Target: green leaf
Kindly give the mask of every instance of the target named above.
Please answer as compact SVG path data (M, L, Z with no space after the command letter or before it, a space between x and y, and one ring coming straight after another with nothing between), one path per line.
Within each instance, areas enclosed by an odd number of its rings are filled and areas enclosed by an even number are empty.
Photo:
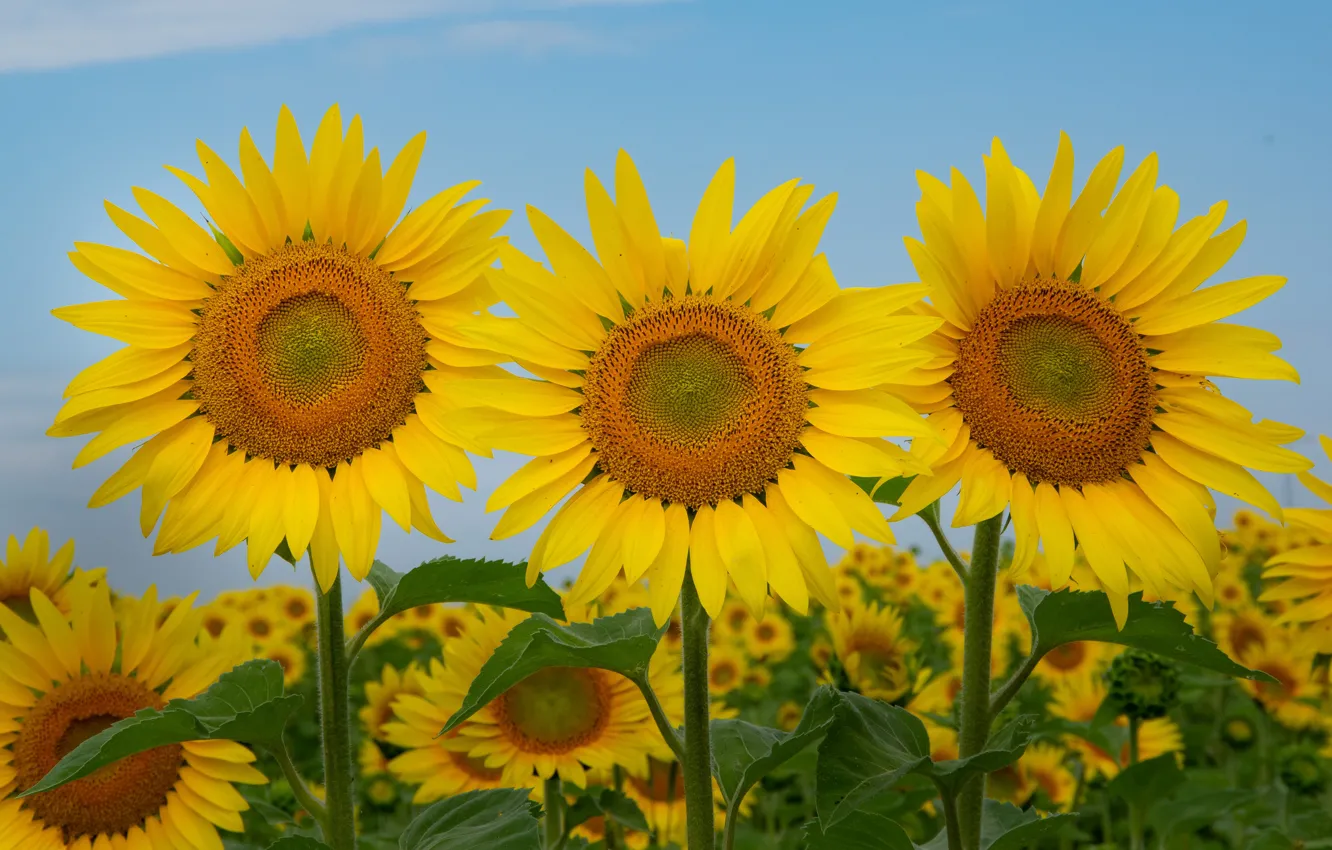
M869 810L858 810L851 813L835 824L825 829L820 821L812 821L805 826L805 846L807 850L915 850L916 846L899 824L884 815Z
M220 247L222 247L229 260L236 266L241 266L244 262L244 257L234 244L228 237L209 222L209 226L216 241Z
M909 774L930 764L930 744L925 727L920 720L904 709L851 693L842 693L837 696L833 723L820 747L817 769L816 809L825 834L840 821L874 798L891 793L894 786Z
M944 795L955 795L964 783L981 774L987 774L1005 767L1020 758L1030 741L1036 718L1032 715L1024 715L1016 718L992 736L985 750L966 758L932 763L929 774Z
M651 830L645 816L636 803L621 792L611 788L601 788L598 793L595 788L580 796L565 812L565 824L567 829L571 829L595 817L600 816L612 819L631 829L645 833Z
M764 776L824 736L833 723L833 712L837 699L834 689L826 686L817 690L807 705L796 728L789 733L735 719L713 720L710 725L713 750L713 770L727 802L740 799Z
M285 724L304 701L300 695L283 693L282 667L276 661L261 659L246 662L221 676L218 681L196 698L171 700L161 709L144 709L82 742L57 763L44 778L19 796L26 796L53 789L86 776L106 765L135 754L161 746L197 740L233 740L264 745L279 744Z
M1151 759L1134 764L1122 770L1107 786L1108 792L1145 811L1152 804L1169 798L1186 780L1185 774L1178 766L1175 753L1168 753Z
M380 603L380 611L375 620L381 621L405 610L428 604L462 602L490 605L544 614L560 620L564 615L560 596L540 578L530 589L525 582L526 565L493 560L455 558L447 556L426 562L405 574L399 573L380 561L375 561L367 578L375 590Z
M1254 795L1251 790L1229 789L1203 789L1196 791L1186 787L1178 797L1153 806L1147 819L1158 834L1166 836L1190 834L1200 828L1216 824L1229 814L1233 814L1238 806L1252 802Z
M902 494L915 476L903 476L887 479L873 477L850 476L851 480L863 489L875 502L897 505Z
M1128 617L1122 629L1117 628L1108 599L1102 591L1087 592L1066 590L1052 592L1024 585L1017 589L1020 604L1032 626L1033 655L1042 656L1062 644L1078 641L1100 641L1135 647L1230 676L1260 681L1275 682L1268 674L1243 667L1229 658L1212 642L1195 634L1180 612L1169 603L1143 601L1141 592L1133 594L1128 599Z
M528 799L528 791L524 789L490 789L470 792L449 798L429 806L404 830L398 842L401 850L533 850L540 847L540 841L537 817L541 807Z
M307 836L286 836L269 845L267 850L329 850L328 846L322 842Z
M985 799L982 810L980 845L981 850L1029 850L1040 845L1042 840L1076 835L1077 816L1070 814L1056 814L1042 818L1034 811L1021 809L1011 804L989 799ZM944 850L948 847L946 832L941 831L932 840L921 846L921 850Z
M478 673L460 707L448 721L441 734L449 732L505 691L540 670L553 667L599 668L619 673L634 681L644 681L656 646L668 626L656 627L650 609L639 608L588 623L562 624L542 614L536 614L515 626Z

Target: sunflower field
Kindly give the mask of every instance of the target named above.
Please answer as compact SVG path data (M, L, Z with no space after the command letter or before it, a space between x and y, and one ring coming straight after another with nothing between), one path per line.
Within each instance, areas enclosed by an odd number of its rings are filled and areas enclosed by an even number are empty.
M500 233L509 220L463 182L409 205L425 134L389 159L334 105L306 144L290 110L281 110L270 157L242 130L234 168L200 140L198 173L169 167L208 213L202 221L151 190L134 188L139 213L106 203L111 222L138 250L75 241L70 261L114 298L55 309L56 318L124 345L73 377L48 436L85 437L75 467L133 448L89 498L95 508L139 492L138 530L161 556L211 544L216 555L242 546L253 578L283 560L309 581L229 591L212 600L123 594L107 570L75 567L73 540L55 548L42 529L10 538L0 570L0 850L401 850L634 848L870 850L1274 849L1332 847L1332 509L1284 508L1253 473L1293 476L1324 502L1332 492L1293 445L1305 435L1227 399L1212 378L1299 381L1272 333L1224 321L1284 286L1271 274L1212 283L1245 239L1244 221L1222 229L1226 204L1181 222L1179 194L1159 181L1156 154L1133 166L1116 147L1075 188L1073 144L1061 133L1043 190L993 140L977 189L955 168L947 182L919 171L918 233L904 242L920 281L872 288L841 287L818 243L837 202L795 179L772 189L735 219L735 162L723 162L704 190L685 238L663 235L633 159L621 150L610 180L584 175L590 245L532 206L526 218L545 257L528 256ZM456 557L430 495L461 501L467 489L496 514L493 541L543 526L523 561ZM377 557L384 520L438 542L439 557L402 572ZM529 459L495 487L476 474L498 451ZM938 549L898 546L896 522L924 523ZM1215 493L1254 507L1220 518ZM972 531L968 550L955 549L944 526Z

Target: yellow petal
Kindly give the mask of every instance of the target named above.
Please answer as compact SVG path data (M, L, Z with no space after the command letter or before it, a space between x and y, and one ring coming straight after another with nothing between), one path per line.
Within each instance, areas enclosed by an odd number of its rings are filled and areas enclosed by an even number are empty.
M781 492L783 500L801 521L842 547L849 548L855 543L850 523L839 511L836 503L831 496L806 478L803 474L792 469L779 471L777 487Z
M317 128L311 145L309 163L309 223L314 236L320 242L333 238L334 244L341 245L343 239L334 237L332 231L335 217L333 192L343 145L342 121L338 105L334 104L325 114ZM339 230L342 222L336 222Z
M1015 537L1015 548L1010 570L1014 578L1023 576L1029 568L1036 555L1039 539L1039 531L1035 503L1035 494L1033 488L1024 474L1020 472L1012 473L1010 509L1012 525Z
M193 338L197 327L195 318L188 308L177 302L149 300L115 300L60 307L51 311L54 316L84 330L116 339L138 347L162 349L176 347Z
M1122 146L1112 150L1095 166L1085 186L1066 217L1056 242L1054 275L1065 280L1083 260L1089 247L1103 226L1102 213L1111 200L1123 164L1124 150Z
M80 372L68 385L64 393L64 398L133 383L151 378L179 364L193 347L188 342L173 347L160 349L128 346L117 351Z
M1197 449L1226 458L1243 466L1262 471L1282 473L1296 473L1306 471L1314 465L1312 461L1293 451L1270 443L1260 429L1246 422L1219 421L1214 417L1183 411L1168 411L1154 417L1153 423L1162 430Z
M1156 153L1148 155L1129 177L1106 212L1101 229L1088 247L1080 283L1089 288L1096 288L1119 269L1134 247L1142 227L1144 218L1151 203L1158 172L1158 161Z
M527 417L484 408L477 408L466 412L470 423L492 448L534 456L553 455L573 448L586 440L587 434L576 415L568 414L551 417Z
M728 159L719 168L712 178L701 199L692 223L688 241L691 276L690 285L693 292L702 293L713 288L725 262L730 239L733 210L735 175L734 159Z
M898 500L899 508L891 518L894 522L916 514L952 490L960 481L963 469L971 454L979 450L964 437L960 441L961 450L957 456L950 459L933 462L933 475L917 475L908 485Z
M962 469L959 501L952 523L953 528L970 526L1001 513L1011 498L1012 479L1006 466L995 458L989 450L979 449L970 454Z
M268 239L267 247L274 248L284 243L287 235L287 214L280 187L259 151L248 130L243 128L239 139L239 158L245 185L257 211Z
M327 593L338 575L339 567L339 552L331 509L331 497L333 482L326 470L316 470L316 479L319 490L319 514L309 546L311 566L321 591Z
M453 327L455 338L449 342L502 352L514 357L530 361L553 368L573 370L585 370L589 361L587 355L570 349L534 332L518 319L488 317L484 319L479 317Z
M596 314L614 319L622 318L623 312L618 295L605 270L587 250L550 218L535 208L528 205L527 210L530 226L547 257L554 273L562 282L567 292Z
M381 238L391 230L405 207L426 141L426 133L423 131L412 138L394 159L383 179L380 208L378 218L373 230Z
M197 410L197 402L192 400L174 400L156 401L150 400L131 407L84 446L76 456L73 466L77 469L127 444L165 430L183 420Z
M1074 563L1075 551L1074 532L1058 490L1048 482L1039 482L1035 490L1034 509L1045 556L1050 570L1051 587L1057 590L1067 585L1071 576Z
M714 619L719 616L724 602L726 587L726 569L717 546L716 521L713 509L705 504L698 508L691 524L689 562L689 573L702 606L709 617Z
M296 121L287 106L283 105L280 110L277 126L273 170L273 177L280 191L286 216L285 223L285 235L294 241L300 239L304 231L309 217L310 187L309 165Z
M150 534L167 502L184 488L201 468L213 444L215 429L207 417L200 416L187 419L161 435L168 438L158 449L144 478L142 508L140 514L140 529L145 537Z
M320 511L320 491L317 477L322 474L328 476L323 469L317 470L306 464L299 464L293 469L288 486L287 498L283 510L285 536L290 552L299 559L305 552L314 534Z
M825 338L838 336L847 328L865 322L867 318L885 318L917 302L930 291L928 286L921 284L900 284L870 289L842 290L804 318L793 322L783 335L788 341L814 344Z
M816 406L807 411L806 418L809 423L827 432L844 437L866 437L870 438L900 436L916 437L939 441L941 437L921 416L900 400L880 390L861 390L845 392L819 389L809 392L809 398Z
M1104 297L1117 295L1124 286L1144 272L1160 256L1170 241L1179 210L1179 196L1167 186L1159 186L1153 192L1143 219L1140 230L1128 254L1115 272L1099 283L1099 292Z
M983 211L975 192L966 178L957 168L950 170L952 204L951 217L955 242L966 263L967 275L961 283L969 294L970 302L978 306L988 304L993 295L995 281L989 262L987 246L987 229Z
M626 500L615 507L607 524L595 541L581 570L566 598L566 604L575 605L585 604L601 594L612 582L623 564L623 540L628 531L623 519L635 506L632 500Z
M806 491L816 489L833 501L839 514L849 523L852 528L885 544L893 544L895 540L888 523L878 507L861 488L845 477L829 469L815 459L804 455L796 455L793 459L794 471L804 481Z
M1074 154L1070 139L1065 132L1061 131L1057 150L1051 173L1036 216L1031 247L1031 258L1040 275L1047 278L1055 274L1055 250L1057 238L1069 211L1072 193Z
M74 633L80 645L80 653L84 663L92 674L105 674L110 672L117 650L116 622L109 595L107 583L101 583L76 596L73 613Z
M493 490L486 503L487 513L512 504L517 500L562 477L579 465L591 453L591 443L585 442L567 451L551 456L536 458L523 466Z
M790 508L776 484L769 484L765 494L766 507L773 516L797 560L807 588L818 601L831 611L840 610L840 600L837 594L833 570L829 568L822 547L814 530L800 519Z
M722 500L716 505L714 528L717 538L717 550L745 605L757 620L763 615L767 594L766 556L756 528L748 512L731 500Z
M456 542L443 533L436 523L430 510L428 496L422 482L408 472L404 471L404 475L408 488L411 502L412 526L434 540L444 543Z
M801 432L801 445L815 458L830 468L844 474L871 477L891 477L904 474L929 474L929 468L921 464L908 453L897 446L883 439L850 438L833 435L811 426Z
M819 254L813 258L786 297L777 303L773 311L771 322L775 327L784 328L813 313L826 304L840 291L824 254Z
M641 503L633 513L626 513L627 530L623 543L623 559L626 581L637 582L652 565L664 546L667 527L665 513L660 501L646 497L635 496L630 498Z
M581 405L583 401L583 394L547 381L535 381L511 375L502 378L468 379L450 381L446 391L461 407L486 406L526 416L553 416L568 412Z
M767 581L774 593L800 614L808 613L809 592L792 548L773 513L752 494L744 494L743 499L743 509L753 524L762 548ZM761 609L755 616L762 616Z
M1211 233L1220 225L1226 210L1226 202L1219 202L1211 207L1207 214L1191 219L1172 234L1158 255L1149 265L1133 278L1122 282L1116 293L1116 307L1130 316L1133 309L1158 297L1164 290L1192 261L1205 245Z
M559 297L559 281L539 267L533 271L526 270L525 264L515 258L516 249L502 249L500 254L506 270L490 269L485 270L486 280L523 320L544 336L567 347L584 351L595 350L606 335L595 313L580 303ZM509 272L517 269L523 269L522 274Z
M637 308L645 302L646 290L642 275L630 246L630 242L620 215L606 190L594 173L589 168L585 173L584 185L590 226L598 257L612 284L628 303Z
M1247 232L1247 223L1243 219L1231 227L1208 240L1189 263L1162 291L1160 297L1166 299L1177 297L1194 291L1225 265L1242 244Z
M534 555L529 561L529 577L534 581L533 571L552 570L578 557L596 540L621 502L623 488L603 475L586 484L564 505L547 526L545 547L541 559Z
M1287 279L1277 276L1257 276L1216 285L1182 296L1171 301L1153 302L1139 311L1134 327L1137 333L1148 336L1167 334L1215 321L1242 311L1271 295L1283 287Z
M421 247L433 237L442 236L446 240L463 224L470 212L478 208L474 200L461 208L454 207L462 197L480 185L480 181L469 181L441 191L411 211L387 236L376 254L376 263L386 268L406 268L413 262L412 257L419 258L431 253Z
M253 501L250 507L250 521L247 542L247 564L252 578L257 578L266 566L284 537L284 512L291 475L289 468L285 465L274 467L271 461L256 459L261 465L255 481Z
M373 561L379 535L382 514L371 499L361 473L361 464L351 465L344 462L339 464L333 479L329 502L330 514L337 544L350 573L359 581L368 573Z
M440 439L423 424L419 416L410 413L403 425L394 431L393 440L399 459L409 471L431 489L455 501L463 501L459 487L460 473L464 468L471 474L469 486L475 486L474 473L464 452L457 447Z
M361 455L359 464L366 488L377 504L385 510L404 531L410 531L411 515L410 496L403 473L392 450L392 443L385 443L382 447L366 449Z
M189 276L207 280L217 275L187 260L182 253L173 246L164 233L150 223L106 201L104 207L115 225L149 255L172 268Z
M1072 488L1061 488L1060 496L1078 541L1092 569L1108 596L1126 596L1128 592L1127 574L1122 556L1110 532L1105 526L1082 494Z
M1270 353L1282 347L1280 339L1267 331L1231 324L1211 323L1152 338L1151 346L1159 352L1150 356L1150 363L1154 368L1189 374L1255 379L1277 379L1299 383L1300 378L1296 369L1284 360Z
M62 665L69 679L82 675L82 660L79 647L66 615L62 614L45 594L34 587L29 590L30 603L35 616L50 645L51 650Z
M668 621L678 601L688 560L690 541L690 529L687 509L683 505L673 504L666 507L664 513L664 536L659 552L647 570L650 604L656 624L660 627Z
M99 274L91 274L89 269L77 262L74 264L95 280L115 289L105 278L109 276L128 285L149 298L184 301L194 301L208 297L212 292L211 288L201 280L154 261L133 251L87 242L76 242L77 256L83 257Z
M235 267L222 248L211 235L165 198L143 188L134 188L133 193L140 205L173 248L192 264L213 274L226 275L234 273Z
M589 454L561 475L515 500L499 521L490 536L494 540L505 539L529 528L542 518L561 500L582 482L592 470L598 458Z
M383 188L383 177L378 149L374 147L363 163L348 202L347 217L347 248L358 254L367 253L379 244L385 233L378 230Z
M1031 233L1023 226L1021 209L1023 202L1020 196L1020 188L1012 165L998 138L994 138L991 154L985 161L986 177L986 242L991 271L999 288L1010 288L1025 275L1029 260Z
M1265 511L1280 523L1282 515L1281 506L1268 490L1250 473L1238 464L1192 447L1163 432L1155 432L1152 437L1152 448L1169 466L1184 476L1205 486L1246 502Z
M259 254L269 247L271 242L262 218L250 195L230 167L202 141L196 141L196 149L209 184L206 193L200 197L215 219L217 228L225 233L237 247L248 247L250 254Z
M194 367L190 362L178 362L165 372L136 382L83 393L69 400L56 415L54 423L58 425L92 411L143 400L166 390L181 381Z

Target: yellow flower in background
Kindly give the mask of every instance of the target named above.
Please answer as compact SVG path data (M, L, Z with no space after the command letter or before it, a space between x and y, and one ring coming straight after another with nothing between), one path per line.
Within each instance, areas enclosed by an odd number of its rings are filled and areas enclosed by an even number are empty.
M384 726L393 719L393 703L402 694L421 696L424 691L421 680L424 672L413 662L404 670L400 671L390 665L384 665L379 680L365 682L365 704L358 712L365 733L372 739L387 740Z
M711 648L708 659L710 693L716 698L721 698L727 693L744 684L747 667L744 655L732 646L722 645Z
M10 847L59 848L221 847L217 830L242 831L241 813L249 808L233 783L256 784L268 781L249 764L256 757L242 745L229 741L188 742L159 747L127 758L65 786L20 800L13 796L39 781L71 746L144 708L160 708L170 699L195 697L245 656L243 643L229 637L198 644L202 615L186 600L161 621L161 607L152 588L140 599L124 598L114 610L106 586L74 590L69 615L62 614L44 592L34 588L29 599L39 625L28 623L0 605L0 623L9 639L0 645L0 724L7 730L0 740L0 834Z
M643 814L661 846L677 845L683 850L688 850L683 772L678 762L651 758L640 768L626 767L626 780L623 787L624 794L635 803ZM715 820L718 831L724 825L725 801L714 779ZM740 807L741 816L747 818L753 807L753 797L747 797Z
M375 618L379 611L379 605L376 591L371 587L366 587L347 610L344 615L344 626L346 633L350 636L356 635ZM381 636L380 632L392 632L389 622L385 624L372 635L367 643L382 641L388 636Z
M274 606L287 625L289 631L295 633L315 622L315 600L313 594L305 587L279 586L273 588L275 596Z
M1253 423L1249 411L1222 396L1206 376L1299 380L1294 368L1273 354L1281 342L1265 331L1219 322L1279 290L1285 279L1266 275L1203 287L1239 247L1246 229L1243 222L1215 235L1225 211L1224 203L1176 228L1180 199L1169 187L1156 186L1157 158L1150 154L1115 193L1125 154L1117 147L1096 166L1080 194L1073 195L1073 148L1063 135L1044 195L1010 160L997 138L985 163L985 208L962 173L953 169L950 185L921 172L917 213L924 241L905 240L921 279L932 286L929 313L946 321L929 342L935 356L899 389L949 438L948 446L917 439L911 451L934 472L915 478L903 494L899 516L909 516L962 483L954 527L977 523L1010 508L1017 541L1015 567L1020 573L1042 544L1057 588L1069 582L1076 544L1082 547L1121 624L1127 613L1128 567L1154 597L1167 585L1195 591L1209 604L1220 553L1210 488L1236 497L1281 518L1281 505L1248 471L1302 472L1311 462L1283 446L1302 436L1297 428L1265 420Z
M240 177L202 141L197 147L206 180L170 168L198 197L216 230L211 233L166 199L141 187L133 190L146 221L108 202L106 208L115 225L145 253L81 242L70 256L77 269L123 298L60 308L55 316L128 345L74 377L49 435L97 434L74 459L77 469L131 442L146 441L91 497L94 508L142 488L140 527L146 537L161 520L154 552L183 551L215 538L218 554L246 540L248 567L257 576L282 542L298 558L308 547L319 582L326 590L336 577L339 554L354 577L362 580L371 566L384 510L402 527L447 542L428 511L426 487L460 500L459 484L474 488L476 479L463 449L487 452L464 433L464 420L436 390L442 381L485 375L486 356L446 343L449 327L496 300L478 273L495 258L506 211L477 213L484 201L459 202L477 183L462 184L437 194L401 219L426 136L415 136L384 171L377 147L365 153L361 119L355 115L345 131L337 105L324 115L307 154L295 121L284 106L271 169L246 130L240 134Z
M1262 601L1292 603L1291 607L1282 613L1280 622L1299 624L1332 624L1332 509L1289 508L1285 515L1294 525L1312 533L1312 544L1274 554L1265 564L1264 579L1276 581L1259 597ZM1325 502L1332 505L1332 486L1311 474L1303 471L1299 478L1309 490ZM1320 442L1325 453L1332 459L1332 439L1320 435Z
M1072 803L1077 784L1076 778L1066 764L1067 754L1064 749L1047 743L1037 743L1028 747L1018 763L1020 768L1030 780L1049 800L1057 811L1066 811Z
M872 603L848 606L827 618L836 656L841 662L850 683L859 693L869 697L891 702L908 692L913 684L912 656L917 650L916 643L903 636L903 619L896 609Z
M1243 608L1219 611L1212 616L1210 624L1211 637L1228 656L1235 659L1245 658L1255 651L1261 651L1279 638L1280 627L1258 607L1247 606Z
M785 618L775 611L770 611L761 619L752 619L747 621L743 635L744 646L750 657L756 661L769 664L781 662L791 655L795 647L795 637L791 624Z
M1055 680L1052 689L1053 700L1048 708L1054 716L1082 723L1091 722L1109 692L1101 675L1094 671L1086 671L1079 675L1067 675ZM1184 748L1182 733L1174 721L1166 716L1143 721L1139 726L1139 758L1144 761L1171 752L1182 752ZM1127 738L1119 753L1110 753L1081 738L1068 737L1068 748L1082 756L1088 776L1103 776L1109 780L1130 762ZM1114 722L1119 726L1127 726L1127 719L1120 714Z
M24 616L31 614L29 598L31 589L37 589L51 599L62 612L69 613L69 594L72 587L85 587L104 582L105 568L86 571L73 567L74 543L72 539L65 542L54 554L50 553L49 535L45 530L33 527L21 545L15 535L8 536L4 560L0 562L0 605L6 606Z
M531 527L570 494L539 536L529 559L529 580L591 551L569 596L574 605L596 598L623 568L630 582L647 576L655 618L664 624L679 596L687 558L702 604L713 619L722 612L729 576L750 611L761 612L769 589L802 614L811 595L830 608L838 604L817 534L849 547L855 530L886 543L893 537L879 509L845 474L884 476L925 469L885 437L940 438L903 401L877 387L931 357L911 344L940 326L940 319L897 313L926 293L918 286L840 291L817 244L836 200L831 195L804 209L814 189L791 180L762 197L733 229L734 165L728 160L713 177L694 218L688 241L662 237L634 163L621 151L615 168L615 199L589 170L585 189L596 258L543 213L529 207L530 224L549 261L549 269L508 246L501 253L502 270L487 270L486 279L518 316L488 317L456 327L451 343L502 353L542 380L529 380L497 371L494 380L449 380L448 403L468 406L468 419L487 426L493 446L536 456L490 495L487 510L507 509L491 536L501 540Z
M1110 645L1092 641L1074 641L1059 646L1045 654L1035 669L1033 674L1039 679L1051 684L1066 676L1078 677L1101 671L1115 652Z
M284 642L273 642L262 646L256 657L269 659L278 663L282 667L284 684L289 688L293 687L303 680L307 669L308 662L306 650L300 645Z

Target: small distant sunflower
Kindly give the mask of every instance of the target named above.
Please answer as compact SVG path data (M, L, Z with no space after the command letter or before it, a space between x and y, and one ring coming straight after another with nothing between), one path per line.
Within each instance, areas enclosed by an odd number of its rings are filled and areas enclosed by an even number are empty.
M465 608L458 606L441 606L438 614L437 625L440 634L443 638L448 639L462 636L465 632L468 624L472 618L468 614Z
M31 589L38 589L50 598L62 612L69 613L69 592L72 584L83 586L101 581L104 575L104 569L85 571L73 567L74 541L69 539L52 555L49 551L49 536L45 530L33 527L21 546L16 536L10 535L7 541L5 557L0 563L0 604L26 617L31 614L29 596Z
M241 616L235 609L223 606L216 603L202 608L203 616L201 622L201 627L205 633L214 638L219 637L231 624L241 622Z
M1112 653L1106 644L1093 641L1075 641L1060 645L1046 654L1034 670L1034 675L1038 678L1051 683L1065 676L1083 676L1099 669Z
M1026 774L1050 802L1055 810L1064 811L1072 804L1077 785L1077 780L1067 765L1067 753L1063 748L1046 743L1037 743L1028 747L1023 754L1019 763Z
M1294 368L1273 354L1281 342L1266 331L1218 322L1275 293L1285 282L1280 276L1259 276L1203 287L1239 247L1246 230L1243 222L1213 236L1225 212L1225 203L1175 229L1180 199L1169 187L1157 186L1157 155L1149 155L1115 194L1124 155L1117 147L1094 168L1081 194L1073 196L1073 148L1063 134L1044 196L1010 160L997 138L985 163L985 207L960 171L951 171L951 186L922 172L917 210L923 242L908 237L906 246L921 279L932 286L928 313L946 320L929 342L936 356L898 389L947 436L948 446L918 439L911 451L934 472L916 477L902 494L899 516L910 516L962 483L953 526L972 525L1010 508L1017 544L1014 566L1020 572L1042 543L1057 587L1067 584L1079 544L1123 624L1130 588L1126 564L1155 598L1163 585L1195 590L1208 605L1220 552L1209 487L1281 516L1281 505L1248 471L1302 472L1311 462L1285 447L1303 432L1268 420L1254 423L1248 410L1221 395L1207 376L1299 381Z
M1260 651L1280 636L1276 634L1283 630L1256 607L1246 607L1240 609L1216 612L1210 620L1211 636L1222 650L1231 658L1238 659L1246 657L1256 650Z
M344 614L344 624L346 633L350 635L356 635L378 615L380 609L376 593L373 588L366 587ZM373 642L380 632L387 630L382 628L370 637Z
M717 646L710 650L708 660L710 692L714 697L719 698L743 684L746 671L745 657L738 650L729 646Z
M371 739L386 740L384 726L393 719L393 703L400 695L409 694L419 696L423 693L422 677L424 672L413 662L404 670L400 671L388 664L384 665L379 681L365 682L365 705L359 710L359 717L366 733Z
M241 812L250 808L233 783L258 784L268 781L249 764L255 759L249 749L230 741L189 742L155 748L111 764L80 780L22 800L11 796L37 783L72 747L143 708L160 708L170 699L195 697L244 656L244 644L233 639L198 645L201 614L185 602L158 626L160 608L154 590L114 610L105 585L72 593L70 616L63 615L41 589L32 589L29 599L38 624L30 624L0 605L0 622L9 638L0 651L0 772L0 835L6 847L61 848L221 848L217 830L243 831Z
M278 641L263 645L257 656L277 662L282 667L284 683L288 688L293 687L302 681L308 668L306 651L300 646L283 641Z
M1321 690L1314 677L1316 661L1315 647L1289 631L1277 628L1268 631L1263 641L1250 644L1244 652L1235 656L1236 660L1251 669L1266 673L1276 679L1276 683L1245 680L1241 680L1242 687L1269 709L1278 712L1284 706L1318 696Z
M651 758L641 767L626 767L626 780L623 787L623 793L636 804L645 817L660 846L678 845L683 850L688 850L683 772L678 762ZM714 817L718 830L723 826L725 815L725 800L714 779ZM754 806L747 798L740 806L741 816L747 816Z
M358 749L358 764L361 776L366 777L385 775L390 773L389 763L378 743L370 738L363 738Z
M771 664L785 660L795 650L795 636L791 624L779 614L770 611L764 618L748 620L743 634L744 646L749 655L753 659Z
M828 626L832 636L834 650L844 669L851 685L862 695L891 702L909 691L913 683L911 657L917 645L903 635L903 619L894 607L881 607L877 602L849 606L828 618Z
M1261 600L1295 603L1281 614L1280 622L1299 624L1326 624L1332 621L1332 509L1291 508L1286 510L1286 517L1296 526L1312 532L1316 540L1313 544L1288 550L1275 555L1267 561L1263 579L1279 581L1262 593ZM1332 504L1332 486L1309 473L1300 473L1300 480L1314 494L1327 503ZM1325 453L1332 460L1332 439L1324 435L1319 439Z
M287 632L284 624L276 614L267 604L247 611L241 616L240 620L243 631L258 644L281 639Z
M1108 695L1108 689L1101 675L1093 671L1079 675L1069 675L1055 681L1050 711L1054 716L1082 723L1091 722ZM1171 752L1182 752L1184 746L1182 734L1178 726L1168 716L1142 721L1139 725L1139 759L1146 760ZM1130 761L1127 737L1119 753L1111 753L1081 738L1069 738L1068 747L1083 756L1088 776L1102 775L1112 779ZM1127 720L1120 714L1115 722L1119 727L1127 726Z
M305 588L299 587L282 586L274 589L277 597L274 606L286 623L289 632L294 633L298 632L308 625L313 623L315 618L315 601L312 593Z
M927 291L918 286L841 291L816 246L836 200L829 195L802 212L813 188L791 180L762 197L733 229L734 164L728 161L717 171L695 214L688 242L662 237L635 165L623 151L616 161L615 199L589 170L584 181L596 258L547 216L529 206L529 222L549 262L549 269L507 246L486 278L518 316L483 318L457 328L450 342L502 353L541 379L453 382L448 398L477 423L488 423L493 446L536 456L489 496L488 510L507 509L491 536L504 539L531 527L572 492L541 533L529 558L529 580L591 551L570 594L573 605L595 598L623 568L630 582L647 575L655 619L664 624L679 595L687 563L708 616L721 614L729 576L750 611L759 614L769 589L802 614L811 594L829 608L838 606L818 534L850 547L854 530L886 543L894 538L879 508L845 474L888 476L926 470L886 437L940 438L904 402L879 387L932 356L912 345L940 325L939 318L897 314Z
M218 553L247 540L249 569L256 576L282 543L299 558L308 547L320 585L332 586L340 554L354 577L362 580L371 566L384 510L402 527L448 542L430 515L425 487L460 500L459 485L476 486L464 449L488 452L464 433L462 417L436 391L442 381L490 379L490 359L447 343L449 328L496 300L477 274L495 258L506 211L477 213L484 201L459 202L477 183L460 184L425 201L400 220L424 145L424 133L413 138L385 171L377 147L366 154L359 115L344 129L337 105L324 115L307 154L291 112L281 109L271 169L246 130L240 134L240 177L203 141L196 146L207 182L179 169L169 169L193 191L209 216L212 233L159 194L133 189L147 221L107 202L112 222L146 253L76 242L73 265L123 299L58 308L54 316L128 345L80 373L65 390L68 400L48 432L53 437L97 433L75 458L76 469L130 443L148 439L91 497L95 508L142 487L140 528L147 537L162 517L154 552L179 552L215 538Z

